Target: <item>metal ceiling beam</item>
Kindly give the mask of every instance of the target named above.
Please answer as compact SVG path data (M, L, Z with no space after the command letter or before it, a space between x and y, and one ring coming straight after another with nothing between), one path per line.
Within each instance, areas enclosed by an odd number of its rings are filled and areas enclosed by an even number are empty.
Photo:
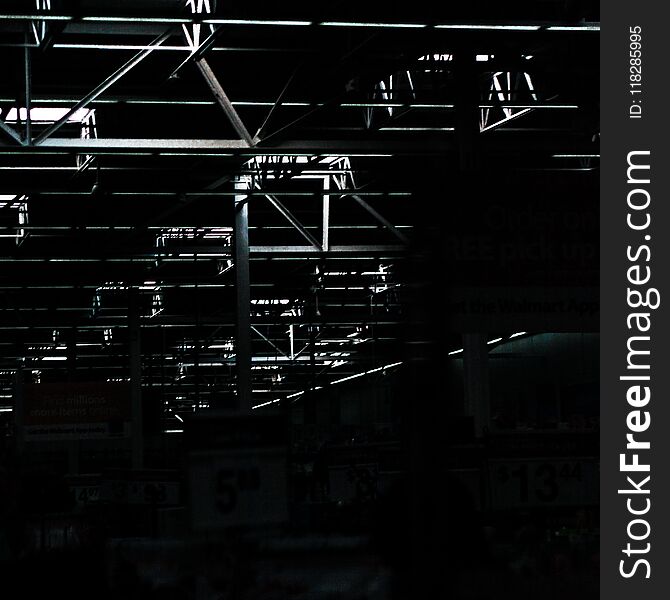
M155 319L145 321L141 324L142 329L159 329L168 328L191 329L205 326L218 328L223 327L232 327L234 323L233 319L225 320L219 318L195 323L194 318L176 320L172 318L160 322ZM6 321L0 320L0 330L18 331L37 330L51 330L71 326L71 319L56 322L52 319L47 323L18 323L14 317ZM376 326L385 325L401 325L405 323L401 320L380 320L370 321L368 313L360 315L361 318L353 319L354 315L350 315L346 318L338 319L329 316L326 321L320 321L320 326L360 326L362 322L372 323ZM77 328L83 331L90 330L102 330L107 328L120 329L127 329L124 317L106 319L98 318L98 323L81 325L81 318L77 324ZM295 317L279 320L253 321L252 325L265 326L269 324L285 326L295 322Z
M58 255L50 254L44 248L19 256L0 256L0 264L6 265L2 268L7 269L7 265L22 263L22 270L26 269L31 262L38 268L42 268L45 263L49 263L52 270L57 264L75 263L95 265L99 263L105 263L109 269L117 264L133 262L140 267L157 259L166 262L202 262L231 256L231 247L222 245L197 248L175 246L171 248L166 247L159 251L152 251L123 254L119 252L104 254L100 252L78 256L70 254L66 255L62 254ZM325 254L354 253L400 251L404 249L402 245L356 244L343 244L339 245L331 245ZM322 252L320 245L259 245L250 246L251 253L267 254L306 253ZM170 257L181 256L171 261Z
M23 146L0 144L0 154L89 154L93 155L108 154L141 156L168 155L256 156L261 155L321 155L390 157L396 155L412 155L417 156L440 155L456 151L452 136L443 132L419 137L413 131L409 131L400 139L397 131L390 139L383 139L378 135L373 139L354 140L350 139L303 139L287 140L272 146L257 146L250 149L243 140L219 139L167 139L145 138L52 138L44 140L39 146ZM531 153L550 151L554 154L579 152L579 147L574 147L580 133L562 132L527 132L527 136L518 139L525 132L515 131L518 149ZM485 144L482 140L483 147L501 151L508 155L516 149L510 147L510 141L493 135ZM544 140L532 141L545 134L551 141ZM595 151L591 145L589 152Z
M73 138L53 138L44 140L38 147L32 147L27 150L36 152L52 150L71 153L89 153L94 154L101 151L110 150L119 150L128 153L144 150L148 153L175 150L189 151L190 150L227 151L248 149L247 145L243 140L220 139L177 139L115 138L93 138L89 139ZM0 147L0 153L5 149Z
M265 254L269 255L274 254L280 255L320 254L325 256L346 255L358 254L362 255L393 254L401 254L406 252L406 247L399 245L330 245L328 251L323 251L313 246L297 246L250 246L250 253L260 255Z
M165 41L172 35L172 31L170 30L157 37L148 45L146 49L137 54L114 73L108 77L92 91L78 102L62 117L38 136L34 139L34 144L38 145L42 143L49 137L63 126L74 113L88 105L134 68L138 64L151 53L154 49Z
M14 317L3 318L0 313L0 330L11 331L44 330L50 331L70 327L75 323L79 330L84 331L110 329L127 329L127 316L98 317L94 324L82 314L72 315L68 318L57 319L52 316L48 319L28 321L24 315L20 322ZM143 319L141 329L192 329L205 327L222 328L233 328L234 321L231 315L229 319L219 318L204 319L197 324L194 317L171 318L162 320L154 319ZM359 326L363 323L374 324L376 328L381 325L391 326L405 324L401 319L392 320L388 319L371 321L369 312L359 308L358 312L349 311L347 315L340 318L329 315L327 319L319 322L319 326ZM256 319L252 320L252 325L261 327L271 325L281 326L285 327L296 322L296 317L260 320Z
M235 130L241 139L245 141L247 146L251 147L255 145L256 141L251 136L236 110L226 94L214 73L205 58L194 61L211 90L217 102L224 112Z

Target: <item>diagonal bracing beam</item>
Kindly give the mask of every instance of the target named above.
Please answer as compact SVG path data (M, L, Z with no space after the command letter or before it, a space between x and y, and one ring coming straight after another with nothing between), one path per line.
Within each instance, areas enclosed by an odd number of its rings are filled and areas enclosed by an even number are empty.
M297 219L277 198L270 194L264 194L265 196L270 202L310 244L320 251L322 250L322 246L315 237L311 235L301 223Z
M279 353L285 357L289 359L289 356L275 344L258 330L257 328L252 325L251 330L255 332L258 336L266 342Z
M151 53L155 48L163 43L172 35L172 31L167 31L155 39L143 50L137 54L114 73L107 78L91 92L73 106L64 116L35 138L34 143L39 144L45 140L67 123L68 119L76 112L89 104L130 71L134 67Z
M195 49L191 53L188 57L181 62L171 73L168 77L168 79L173 78L187 65L191 62L194 62L202 58L214 44L219 36L223 33L223 27L219 26Z
M223 110L239 136L251 147L255 145L255 141L251 136L225 92L205 58L194 61L206 81L216 100Z
M378 212L357 194L352 194L351 197L363 208L377 220L386 228L405 244L409 244L408 238L394 226L394 225Z
M276 110L281 106L284 96L293 80L300 69L299 65L292 73L263 122L259 127L255 136L259 139L261 139L265 129L273 115Z
M17 132L12 128L5 123L1 118L0 120L0 131L4 132L8 136L17 143L21 145L23 144L21 138Z

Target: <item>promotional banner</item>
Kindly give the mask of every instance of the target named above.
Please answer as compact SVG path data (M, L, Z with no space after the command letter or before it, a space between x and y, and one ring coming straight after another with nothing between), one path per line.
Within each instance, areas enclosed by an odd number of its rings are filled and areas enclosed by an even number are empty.
M127 384L92 382L77 382L73 383L30 384L25 386L24 392L25 406L24 422L26 439L34 441L67 439L129 437L131 416L130 403L130 389Z

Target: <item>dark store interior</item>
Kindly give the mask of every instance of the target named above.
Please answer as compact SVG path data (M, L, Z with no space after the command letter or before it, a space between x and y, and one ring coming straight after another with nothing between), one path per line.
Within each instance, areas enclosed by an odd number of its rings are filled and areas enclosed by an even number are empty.
M596 2L575 0L452 3L335 1L330 3L212 0L4 0L0 9L0 394L0 596L10 598L235 600L588 599L599 593L599 8Z

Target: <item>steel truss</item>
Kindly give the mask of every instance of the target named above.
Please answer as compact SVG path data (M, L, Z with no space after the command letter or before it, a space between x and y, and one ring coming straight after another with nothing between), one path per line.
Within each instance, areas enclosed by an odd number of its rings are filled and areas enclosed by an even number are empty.
M77 352L76 368L113 381L133 379L135 404L143 391L159 388L173 413L217 405L217 395L234 399L241 410L299 399L307 392L397 365L403 319L398 268L413 237L413 180L429 179L425 173L394 173L401 158L453 167L462 151L461 126L471 128L477 153L504 169L591 169L597 166L598 148L571 124L587 110L581 96L553 75L579 75L580 64L563 65L560 48L566 40L577 48L592 48L599 24L552 19L530 22L409 18L395 23L347 20L236 18L210 0L184 0L182 13L148 15L70 14L56 12L50 0L37 0L31 13L0 15L10 34L0 45L19 48L21 76L0 86L0 166L3 170L0 241L5 245L0 311L0 360L9 374L0 376L0 390L11 390L17 370L33 381L58 377L61 352ZM453 70L464 53L472 59L470 79L459 79ZM78 71L66 71L72 55L89 61ZM183 183L160 170L183 169ZM62 79L48 83L50 68ZM139 332L146 352L139 356Z

